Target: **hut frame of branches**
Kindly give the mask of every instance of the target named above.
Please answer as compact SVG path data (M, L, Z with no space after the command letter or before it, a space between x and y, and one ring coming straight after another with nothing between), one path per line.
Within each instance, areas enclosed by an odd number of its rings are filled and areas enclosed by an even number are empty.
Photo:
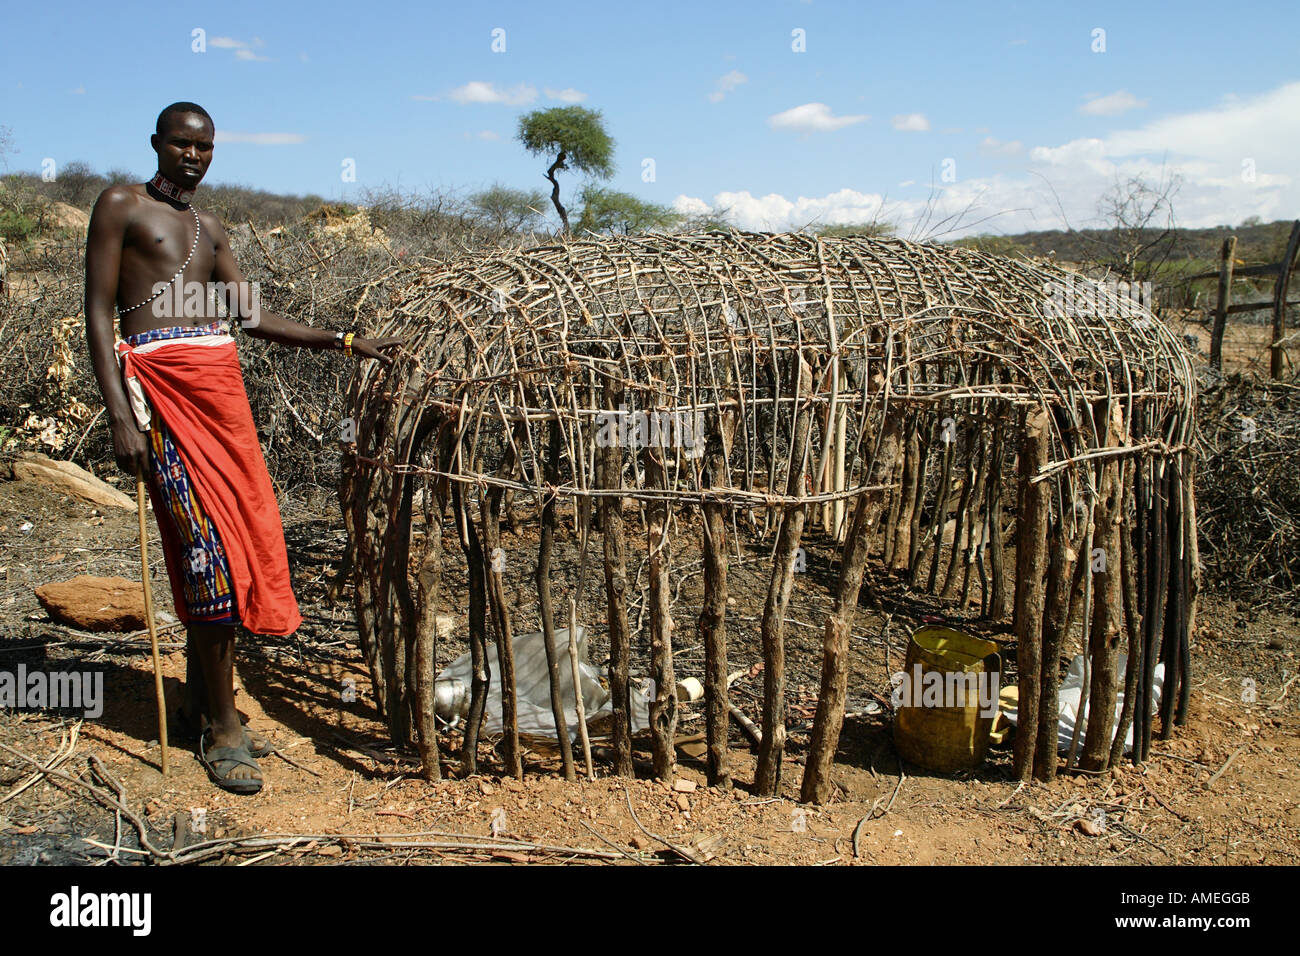
M1096 772L1118 762L1133 724L1135 762L1148 754L1156 716L1164 737L1188 712L1188 650L1198 583L1192 468L1195 392L1189 357L1161 322L1123 293L1054 267L901 240L733 232L568 239L524 251L467 256L411 282L379 334L404 336L407 353L387 371L367 363L349 385L356 441L345 451L341 495L353 556L357 621L377 700L398 745L417 744L428 779L440 776L434 685L436 622L446 545L458 541L469 569L469 641L475 675L460 759L475 770L490 667L501 675L505 773L521 775L508 594L491 556L501 544L503 510L534 508L540 520L535 575L557 727L564 724L555 633L576 623L576 609L553 605L551 564L555 527L563 508L581 538L578 577L604 571L613 725L609 733L615 773L630 776L628 551L639 539L649 568L647 644L655 693L649 709L654 774L672 777L677 714L669 583L677 512L699 510L704 581L696 623L703 645L708 780L728 784L727 567L738 536L765 539L773 556L760 625L764 684L755 784L758 794L779 793L786 738L784 628L801 541L807 531L832 537L841 554L824 633L821 687L800 791L803 801L825 803L845 710L850 632L869 555L919 591L978 607L986 618L1013 622L1021 713L1013 763L1019 779L1056 774L1058 658L1076 624L1088 671L1084 690L1093 703L1065 764ZM1157 663L1166 673L1158 716L1151 705ZM559 740L565 774L576 775L568 733ZM412 512L423 512L423 534L412 554ZM1125 646L1133 664L1119 680L1118 657ZM590 764L587 727L577 734Z

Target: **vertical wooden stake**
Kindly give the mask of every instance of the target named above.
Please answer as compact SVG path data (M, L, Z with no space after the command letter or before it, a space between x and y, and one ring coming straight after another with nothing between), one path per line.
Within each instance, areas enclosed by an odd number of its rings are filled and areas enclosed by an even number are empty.
M616 775L634 777L631 743L629 681L629 663L631 648L627 616L627 577L622 496L604 495L600 499L603 567L607 602L607 623L610 647L608 674L612 712L612 739ZM604 444L598 452L604 489L622 489L622 429L625 423L615 418L614 434L605 433ZM605 384L605 406L608 414L616 414L623 401L623 385L614 378Z
M755 791L762 796L775 795L779 790L785 739L785 653L783 637L784 618L793 586L794 569L807 510L803 505L783 505L773 562L760 629L764 658L764 698L762 720L762 735L755 774ZM786 497L800 496L803 489L811 416L810 406L806 399L811 390L811 375L806 360L796 355L794 367L795 388L792 393L797 412L792 430L786 487Z
M833 484L835 493L844 492L846 476L846 445L848 405L843 402L835 413L835 434ZM833 514L833 537L838 542L843 542L846 531L844 526L845 512L845 499L837 498L834 503Z
M842 550L841 567L834 604L825 624L821 680L814 726L801 787L801 801L823 805L829 798L831 791L831 771L843 724L850 664L849 655L851 629L870 546L870 530L886 499L882 492L866 492L858 496ZM885 424L880 449L866 483L877 483L883 476L876 474L882 461L891 463L897 453L900 432L897 416L891 416Z
M671 780L675 771L675 734L677 718L676 684L672 653L671 593L669 580L670 552L668 531L669 505L666 497L658 495L646 507L649 578L651 669L655 687L655 696L649 707L653 772L660 780ZM665 491L668 486L663 447L651 445L645 449L643 456L647 489Z
M1049 487L1046 482L1030 483L1047 460L1050 442L1047 411L1031 407L1025 415L1019 462L1019 506L1017 539L1016 630L1018 649L1019 720L1014 749L1014 774L1018 780L1028 780L1033 770L1040 716L1044 578L1047 562L1045 537L1049 508ZM1050 723L1054 715L1045 715Z
M522 764L519 741L517 711L517 690L513 649L512 623L506 599L503 563L504 555L500 547L500 523L503 489L498 486L488 490L483 499L482 520L486 566L488 603L496 634L498 670L500 675L501 705L503 729L502 751L506 775L522 780Z
M421 774L427 781L439 781L441 776L435 705L437 614L439 602L443 555L442 526L442 500L430 501L434 496L432 487L426 485L424 503L426 545L417 574L419 605L419 618L416 624L416 720L417 742L421 758Z
M1104 564L1096 584L1089 642L1092 659L1090 701L1081 765L1084 769L1099 771L1108 768L1116 721L1115 707L1118 691L1118 652L1123 623L1123 592L1121 547L1123 486L1123 469L1120 461L1114 460L1103 465L1095 518L1094 542ZM1109 447L1119 442L1121 428L1119 403L1111 399L1108 406L1105 440Z
M467 559L469 602L469 640L472 670L470 707L466 718L461 757L462 766L468 776L477 773L478 736L486 704L487 691L490 681L490 668L487 655L487 575L481 544L471 516L464 491L457 485L453 485L453 506L458 517L458 524Z
M1073 570L1081 542L1072 542L1069 533L1069 515L1061 514L1050 524L1047 540L1050 554L1044 618L1039 683L1041 694L1039 705L1040 718L1036 738L1033 773L1037 779L1049 781L1055 778L1058 762L1058 720L1051 717L1059 714L1059 663L1062 643L1067 627Z
M896 513L896 523L893 528L894 540L889 565L892 570L901 571L908 569L912 558L913 511L916 506L916 496L921 470L921 450L919 434L920 428L915 418L911 416L906 427L903 455L903 467L899 497L899 506Z
M727 680L728 661L725 617L728 591L727 579L728 565L726 522L727 505L713 498L706 498L703 505L703 533L704 595L698 624L705 656L706 775L710 786L730 787L732 783L728 761L729 695ZM726 464L737 420L734 412L710 413L710 425L703 476L707 489L715 489L727 483Z
M1140 468L1140 461L1134 460L1125 473L1131 477L1124 482L1120 535L1124 622L1127 641L1127 658L1124 688L1124 702L1114 740L1110 752L1110 766L1117 766L1122 758L1125 739L1132 728L1137 705L1138 679L1141 669L1141 630L1137 584L1137 571L1133 552L1131 516L1137 514L1134 507L1136 475Z
M1286 300L1290 280L1297 254L1300 249L1300 220L1296 220L1293 225L1279 273L1274 292L1272 335L1270 350L1270 375L1275 381L1282 378L1286 355L1283 344L1285 338Z
M583 750L586 774L589 780L595 779L590 742L586 723L585 706L582 690L582 678L578 650L576 601L572 596L569 601L568 628L568 651L575 696L576 715L580 742Z
M556 520L556 496L553 490L558 481L561 440L558 420L554 419L549 423L545 465L546 483L550 486L544 496L542 511L538 559L535 575L543 633L543 641L547 661L552 713L565 779L571 782L576 780L576 776L559 678L559 661L556 639L550 578L551 556Z
M1211 334L1209 362L1217 371L1222 369L1222 345L1229 308L1231 304L1233 275L1235 259L1236 236L1231 236L1223 241L1221 253L1221 263L1217 294L1217 301Z
M1009 614L1008 591L1006 585L1004 548L1002 524L1003 425L1000 417L994 429L991 454L991 467L988 491L987 520L988 548L990 563L990 574L989 617L995 621L1004 620Z
M138 469L136 477L136 496L145 614L150 639L158 716L161 772L164 777L169 776L169 752L167 732L167 715L159 653L157 627L153 611L151 580L147 546L148 542L145 514L145 481L143 469Z

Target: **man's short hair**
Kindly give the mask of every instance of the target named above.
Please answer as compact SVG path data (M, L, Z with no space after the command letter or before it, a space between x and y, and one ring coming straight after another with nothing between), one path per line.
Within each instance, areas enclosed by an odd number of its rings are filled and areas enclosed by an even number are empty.
M163 109L157 118L156 133L162 135L167 126L170 116L177 114L194 113L203 116L215 129L215 125L209 113L202 107L196 103L185 101L179 101L171 104Z

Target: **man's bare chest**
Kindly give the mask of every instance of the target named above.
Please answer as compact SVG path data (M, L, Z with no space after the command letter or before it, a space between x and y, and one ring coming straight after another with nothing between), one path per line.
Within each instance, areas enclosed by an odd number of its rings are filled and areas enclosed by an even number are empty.
M138 277L152 282L168 280L185 263L185 278L190 279L211 276L215 258L214 242L192 210L178 211L151 210L131 223L127 230L123 247L123 268L148 273Z

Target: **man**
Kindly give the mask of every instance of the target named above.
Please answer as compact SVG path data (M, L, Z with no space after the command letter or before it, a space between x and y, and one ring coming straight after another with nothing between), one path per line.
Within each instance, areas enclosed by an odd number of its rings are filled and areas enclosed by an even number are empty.
M91 358L109 416L117 465L130 474L147 473L177 611L188 627L187 718L199 731L199 754L217 785L237 793L256 793L263 785L256 758L269 752L269 743L244 730L234 704L233 657L236 624L256 634L287 635L302 623L291 587L281 521L244 388L235 343L203 293L214 287L250 336L297 347L332 349L390 364L399 339L372 339L315 329L260 309L256 292L245 283L219 218L193 208L189 201L212 162L215 130L211 116L197 104L179 101L162 110L151 140L159 170L150 183L109 187L98 199L90 221L86 258L85 313ZM114 307L120 318L122 341L114 343Z

